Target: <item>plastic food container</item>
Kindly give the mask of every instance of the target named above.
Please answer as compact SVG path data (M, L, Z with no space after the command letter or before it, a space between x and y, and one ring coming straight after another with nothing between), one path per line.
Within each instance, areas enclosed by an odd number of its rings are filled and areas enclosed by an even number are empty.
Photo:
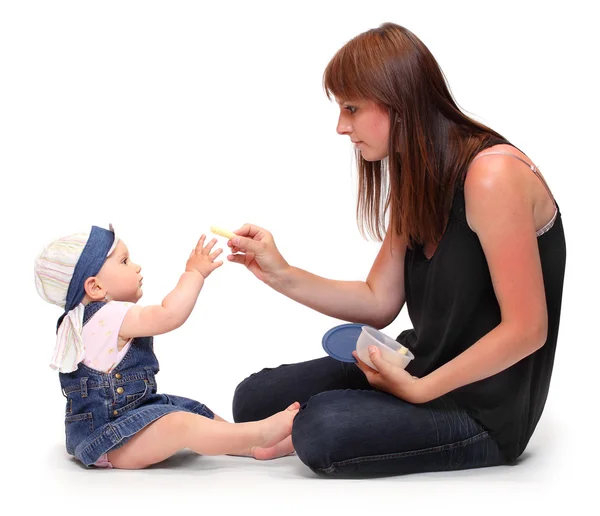
M405 347L395 340L379 331L369 326L363 326L360 334L357 340L356 349L359 358L371 368L378 370L369 358L368 347L373 344L380 349L382 358L395 365L404 369L413 358L414 360L414 355Z

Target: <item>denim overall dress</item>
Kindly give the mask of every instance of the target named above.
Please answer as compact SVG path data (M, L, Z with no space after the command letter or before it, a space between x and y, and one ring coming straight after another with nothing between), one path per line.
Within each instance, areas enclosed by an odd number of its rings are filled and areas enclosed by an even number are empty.
M158 361L153 351L153 337L141 337L134 339L128 351L119 363L108 373L100 372L80 363L77 369L70 373L58 373L63 394L67 398L65 422L67 452L77 458L86 466L94 465L103 454L124 444L138 432L161 417L172 412L183 411L197 414L213 419L215 414L202 403L182 397L157 393L157 386L155 377L159 370ZM95 302L87 305L84 312L84 325L105 303Z

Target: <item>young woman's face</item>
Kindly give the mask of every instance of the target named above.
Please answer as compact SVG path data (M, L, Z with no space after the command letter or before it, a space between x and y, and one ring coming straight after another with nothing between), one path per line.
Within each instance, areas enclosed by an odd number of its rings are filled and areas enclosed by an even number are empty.
M366 100L354 101L335 99L341 108L337 126L337 134L347 135L366 161L376 161L384 159L388 154L388 149L390 125L389 114L387 109L372 101Z

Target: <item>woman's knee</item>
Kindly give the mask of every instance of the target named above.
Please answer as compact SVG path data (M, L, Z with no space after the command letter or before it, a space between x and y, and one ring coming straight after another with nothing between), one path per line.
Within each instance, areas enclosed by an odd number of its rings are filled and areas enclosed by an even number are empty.
M243 422L256 421L268 416L260 416L259 401L261 397L261 392L264 387L261 387L261 379L268 369L263 369L261 372L254 373L239 383L235 390L232 405L232 411L234 422Z
M343 458L344 451L353 446L348 440L348 421L344 414L347 413L343 399L340 399L340 391L330 391L313 396L301 409L294 421L292 432L292 439L297 456L302 462L315 472L321 475L328 474L334 462Z

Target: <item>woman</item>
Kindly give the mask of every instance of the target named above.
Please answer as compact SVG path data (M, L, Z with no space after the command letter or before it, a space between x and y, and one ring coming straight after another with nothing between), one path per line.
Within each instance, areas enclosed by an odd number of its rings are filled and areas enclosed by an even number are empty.
M289 265L279 252L269 231L245 224L228 243L232 250L229 261L243 264L263 282L290 298L332 317L382 328L393 321L406 302L413 327L397 337L416 357L404 371L382 360L377 348L369 351L379 373L360 361L351 365L326 358L264 370L247 378L237 387L232 407L235 421L259 420L285 408L296 399L304 404L293 425L292 440L298 457L316 473L338 476L395 474L491 466L513 462L523 452L540 418L548 392L558 333L566 253L560 210L535 164L501 135L464 115L452 98L437 62L422 42L407 29L388 22L351 40L336 53L324 72L324 87L340 106L337 133L348 136L356 147L359 176L358 219L362 230L383 242L366 282L331 281Z

